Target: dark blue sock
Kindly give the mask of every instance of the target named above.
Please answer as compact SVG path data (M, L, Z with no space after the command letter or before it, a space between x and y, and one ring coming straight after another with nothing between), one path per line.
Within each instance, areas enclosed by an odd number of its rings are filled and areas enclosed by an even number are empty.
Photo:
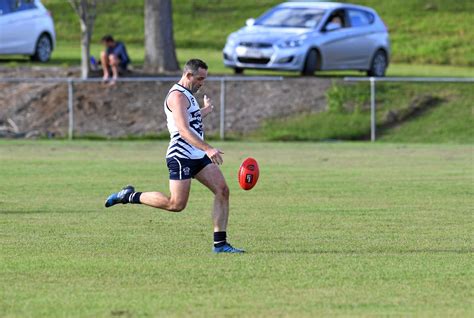
M123 198L122 203L127 204L127 203L136 204L141 204L140 199L140 195L141 197L142 192L134 192L127 195Z
M131 195L130 199L130 203L135 204L141 204L140 199L140 195L141 197L142 192L135 192Z
M214 232L214 247L220 247L226 244L226 231L221 231L223 232Z

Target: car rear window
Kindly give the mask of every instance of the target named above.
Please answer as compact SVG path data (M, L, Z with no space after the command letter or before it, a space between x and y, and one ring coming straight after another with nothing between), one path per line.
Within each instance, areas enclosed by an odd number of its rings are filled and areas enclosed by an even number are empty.
M272 9L264 14L256 20L255 25L258 25L270 27L283 27L306 28L313 28L317 26L321 20L324 14L324 10L319 9L315 8L277 8Z
M366 26L371 24L374 22L374 18L373 14L370 13L362 10L358 10L352 9L353 10L348 10L348 13L350 21L351 26L354 27Z

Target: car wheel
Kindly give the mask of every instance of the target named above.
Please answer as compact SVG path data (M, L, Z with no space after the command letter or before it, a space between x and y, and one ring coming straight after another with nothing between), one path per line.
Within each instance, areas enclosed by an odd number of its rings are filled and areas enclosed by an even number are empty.
M318 54L316 50L312 49L308 53L306 57L302 72L301 71L302 75L307 76L312 76L316 70L318 61Z
M380 50L376 52L374 56L371 64L371 68L367 71L367 75L370 76L377 77L381 77L385 76L385 74L387 66L387 58L385 52L381 50Z
M235 68L234 69L234 73L237 74L242 74L244 73L244 69L242 68L237 67Z
M39 38L36 44L35 53L31 57L32 60L42 62L46 62L50 59L52 51L52 43L48 35L44 34L39 37Z

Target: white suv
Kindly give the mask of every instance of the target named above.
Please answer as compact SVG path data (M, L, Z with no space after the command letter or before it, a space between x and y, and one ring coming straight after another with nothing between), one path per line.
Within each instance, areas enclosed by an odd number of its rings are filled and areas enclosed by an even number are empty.
M50 13L39 0L0 0L0 54L18 54L29 55L31 59L42 62L46 62L50 59L56 40L55 36L54 23Z

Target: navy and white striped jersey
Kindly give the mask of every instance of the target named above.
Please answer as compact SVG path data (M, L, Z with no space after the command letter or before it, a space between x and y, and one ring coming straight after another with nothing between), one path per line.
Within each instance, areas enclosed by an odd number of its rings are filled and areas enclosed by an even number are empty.
M199 104L191 92L186 88L178 84L174 84L165 99L164 104L164 108L167 119L167 125L170 135L170 141L166 155L166 158L170 158L175 157L189 159L200 159L205 156L205 152L191 145L181 137L175 123L172 113L167 104L169 94L174 91L178 91L185 95L189 101L189 105L187 109L188 119L191 130L193 132L204 141L204 134L202 124L202 119Z

